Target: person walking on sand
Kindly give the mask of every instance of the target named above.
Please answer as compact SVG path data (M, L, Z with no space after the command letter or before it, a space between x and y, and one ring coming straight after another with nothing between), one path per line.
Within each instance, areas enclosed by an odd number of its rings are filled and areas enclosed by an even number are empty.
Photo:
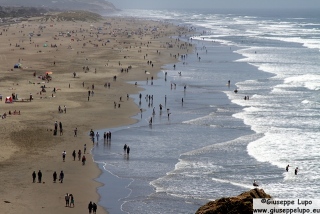
M75 162L76 155L76 151L74 150L72 154L74 160Z
M296 167L295 171L295 175L297 175L298 171L298 167Z
M58 125L57 121L55 121L54 126L54 135L58 134L57 133Z
M85 165L86 159L85 155L83 155L82 160L82 165Z
M86 144L84 144L84 154L86 154Z
M57 175L56 171L54 171L53 176L53 181L55 184L57 179Z
M63 183L64 176L64 172L62 171L61 170L59 177L60 184L61 183Z
M36 172L34 170L32 174L33 182L34 183L35 183L36 177Z
M62 122L59 122L59 126L60 136L64 134L63 133Z
M42 173L40 169L38 172L38 183L41 183L42 179Z
M74 137L77 137L77 126L74 130Z
M68 193L66 193L65 197L66 207L69 207L69 203L70 197Z
M66 152L64 150L62 153L63 162L65 162Z
M92 212L93 205L91 201L90 202L88 205L89 214L93 213Z
M71 206L74 207L74 198L73 194L70 194L70 206L69 207L71 207Z
M80 161L81 157L81 150L79 148L78 155L78 161Z
M94 203L93 202L92 208L93 214L96 214L97 209L97 205Z

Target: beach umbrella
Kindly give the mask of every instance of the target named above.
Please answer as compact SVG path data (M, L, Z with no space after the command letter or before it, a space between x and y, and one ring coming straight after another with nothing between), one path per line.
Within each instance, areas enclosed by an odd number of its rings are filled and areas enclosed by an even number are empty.
M6 103L12 103L13 102L12 97L6 97L5 102Z

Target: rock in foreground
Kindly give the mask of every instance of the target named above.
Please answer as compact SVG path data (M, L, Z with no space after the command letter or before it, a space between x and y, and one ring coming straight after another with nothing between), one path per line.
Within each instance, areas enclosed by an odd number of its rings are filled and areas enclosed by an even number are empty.
M246 214L253 213L253 200L251 199L258 198L271 198L271 196L265 193L263 189L260 189L256 188L246 192L245 192L235 197L226 198L222 198L208 203L197 210L196 214Z

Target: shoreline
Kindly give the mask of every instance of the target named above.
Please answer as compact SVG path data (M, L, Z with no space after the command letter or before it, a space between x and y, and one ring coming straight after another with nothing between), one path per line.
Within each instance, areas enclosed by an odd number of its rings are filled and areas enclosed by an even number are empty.
M135 180L131 178L126 178L120 177L115 174L110 170L106 168L108 166L115 167L105 162L100 162L95 160L93 154L91 153L94 161L101 173L94 180L102 184L97 188L97 192L99 195L99 205L101 202L101 194L98 190L103 191L102 188L109 192L112 191L113 193L107 200L112 206L105 207L101 205L108 213L117 213L120 211L120 213L127 213L122 210L122 206L126 203L125 199L131 196L132 191L129 187L132 182ZM134 93L130 94L130 100L136 108L140 108L137 100L140 92L148 91L143 83L147 80L139 79L132 79L124 83L137 87L138 90ZM145 77L149 77L148 83L151 84L150 76L152 76L154 81L158 81L163 78L158 75L163 72L169 69L165 68L174 64L181 64L180 58L175 59L166 61L165 59L160 67L159 65L159 71L155 70L150 74ZM137 117L140 113L139 109L133 113L129 118L132 122L109 127L100 128L96 129L101 133L104 131L108 132L108 129L115 131L121 130L128 126L134 125L139 123L141 121ZM182 53L183 54L189 54L194 52L194 46L192 45L189 50ZM173 40L168 37L166 37L161 40ZM91 149L93 151L98 148L95 146ZM181 42L190 44L183 39ZM144 109L143 114L150 110ZM154 188L150 184L150 190ZM178 38L178 35L171 35L173 36ZM108 182L103 183L106 179ZM176 26L175 24L171 24L172 26ZM126 195L125 192L130 192ZM101 142L105 144L107 142ZM116 209L120 207L120 210ZM145 19L140 19L145 21ZM121 206L114 206L119 205ZM137 83L137 85L134 84Z
M227 103L229 103L225 105L235 105L239 108L242 106L234 104L233 104L231 99L228 98L228 93L227 93L221 88L221 92L219 89L219 93L223 95L227 101ZM241 49L237 47L232 47L232 51L231 55L237 59L241 59L240 54L233 52L236 50ZM105 169L105 172L102 172L106 174L104 177L110 178L108 177L113 176L114 176L113 172ZM166 66L167 68L162 68L158 74L162 71L164 71L169 68L168 67L172 65L173 64L167 64ZM123 201L125 198L130 197L130 194L123 198L115 198L119 201ZM135 98L136 103L138 106L138 94ZM143 86L144 90L147 94L149 93L145 87L147 85ZM196 43L200 41L196 40L193 44L195 48ZM122 179L128 179L130 178L125 178L116 176L117 178ZM154 186L150 185L150 189L154 190ZM233 82L232 85L236 87L236 82ZM143 81L142 81L137 85L143 85ZM152 111L147 109L148 110L151 116ZM133 117L135 118L139 116L139 114L138 114ZM125 125L124 127L123 125L121 129L125 129ZM160 81L162 79L163 81L163 78L159 77ZM208 40L207 44L211 43ZM229 49L229 46L224 46L226 47ZM182 62L180 62L178 63L182 65ZM233 89L229 89L231 88L227 89L233 91ZM121 204L123 205L127 202L125 202ZM140 120L139 119L137 123L139 123ZM113 204L111 201L109 204ZM222 86L220 84L219 87L221 87ZM223 101L224 104L226 101ZM106 162L105 165L108 165ZM178 68L182 68L180 67L178 66ZM200 200L204 200L203 198ZM221 45L223 46L224 45L220 44ZM106 190L108 190L107 187ZM199 207L201 206L200 204Z
M163 45L172 40L166 36L177 34L183 29L170 24L141 20L133 20L113 17L108 19L113 25L102 28L109 33L105 35L93 34L102 37L106 36L110 41L102 45L107 49L101 47L101 41L90 36L92 31L96 31L96 26L92 27L87 22L79 22L77 27L71 22L60 22L52 20L48 23L41 23L37 21L17 23L13 26L2 26L4 40L0 52L0 60L5 62L6 71L2 71L3 86L0 91L4 98L12 93L18 94L18 101L25 99L32 93L33 101L29 102L16 102L9 104L2 102L1 106L8 116L1 121L4 125L0 131L4 139L3 150L0 154L0 162L4 175L0 180L4 184L1 192L3 201L7 201L0 206L3 211L12 211L19 214L29 212L42 213L44 209L46 213L77 213L82 210L86 210L89 200L98 203L100 196L97 192L102 183L96 180L102 172L94 161L87 161L86 166L76 165L77 161L73 162L71 156L72 150L83 150L83 144L87 144L87 149L91 147L87 131L91 129L96 130L100 127L108 128L121 126L135 122L131 117L140 111L131 98L127 101L119 101L119 97L125 98L126 93L137 93L141 89L127 82L141 80L146 77L143 70L147 70L153 75L159 72L161 66L177 60L169 56L170 53L184 52L176 47L168 50ZM121 26L134 28L142 25L150 27L157 25L161 31L155 33L160 36L151 36L150 32L139 32L129 38L128 32L116 30ZM32 171L36 171L40 169L43 173L43 185L30 185ZM53 171L60 172L62 169L65 174L64 185L55 184L50 182ZM63 205L66 192L74 194L76 207L68 210ZM56 136L52 135L54 121L63 123L63 134ZM38 77L47 71L53 71L53 80L48 82L38 79ZM59 31L66 32L75 29L72 38L54 36ZM26 32L41 32L41 36L30 38L30 43L25 38ZM154 67L148 66L142 56L141 52L148 53L147 58L156 63ZM22 64L22 69L10 69L19 60ZM65 113L57 113L58 105L67 107ZM119 73L120 68L125 68L130 65L133 67L126 73ZM62 162L61 153L64 149L67 153L66 161ZM21 115L8 115L9 111L21 111ZM82 65L90 67L90 72L81 71ZM87 90L95 90L94 96L87 96ZM156 54L155 49L163 50L161 58ZM113 108L113 102L120 103L122 108ZM112 83L110 88L102 87L105 82ZM77 138L72 135L76 126L78 130ZM136 44L132 45L132 41L142 41L140 47ZM114 75L118 76L117 81L111 81ZM51 48L50 44L58 43L57 47ZM105 208L98 206L99 213ZM46 27L42 29L37 28L41 25ZM146 44L151 38L152 44ZM13 46L8 50L8 43ZM73 71L77 76L72 77ZM98 72L91 72L94 68ZM58 91L52 93L53 88ZM45 90L41 91L42 84ZM160 37L168 39L159 40ZM32 77L34 72L37 77ZM48 43L48 47L42 44ZM91 124L93 118L95 122ZM13 166L16 170L12 171Z

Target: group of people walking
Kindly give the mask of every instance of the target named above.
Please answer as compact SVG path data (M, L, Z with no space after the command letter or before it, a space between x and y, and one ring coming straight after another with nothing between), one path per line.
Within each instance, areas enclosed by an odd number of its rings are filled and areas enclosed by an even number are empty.
M66 207L74 207L74 198L73 194L70 194L66 193L65 197Z
M123 148L124 149L124 153L128 155L129 155L130 151L130 148L126 143Z
M38 183L42 183L42 173L40 169L37 174L34 170L32 174L32 178L34 184L36 182L36 178L38 174ZM63 183L64 175L64 171L63 173L62 169L59 175L59 182L62 183ZM57 173L55 172L57 171L54 171L53 176L53 181L55 184L58 177Z
M89 133L91 139L94 144L95 141L95 137L98 144L100 137L100 136L99 132L97 132L95 133L91 128L90 133L90 135ZM110 131L108 132L104 132L103 137L105 142L107 139L107 141L111 141L111 133Z
M93 203L90 201L88 205L89 214L93 213L94 214L96 213L97 209L97 205L94 203Z
M53 135L57 135L58 127L59 125L59 131L61 137L63 134L63 129L62 122L59 122L59 123L56 121L55 120L54 127L54 131Z
M104 132L104 141L107 141L105 140L110 141L111 141L111 132L110 131L108 132Z
M40 169L37 174L35 171L33 171L32 175L33 183L37 182L36 181L36 178L38 174L38 183L41 183L42 181L42 173Z
M82 156L82 153L80 149L79 148L78 155L78 161L82 160L80 161L82 161L82 165L85 165L86 159L85 155L84 155L86 152L86 145L85 143L84 149L84 153ZM75 161L77 154L76 155L76 150L74 150L72 154L73 158L74 162Z

